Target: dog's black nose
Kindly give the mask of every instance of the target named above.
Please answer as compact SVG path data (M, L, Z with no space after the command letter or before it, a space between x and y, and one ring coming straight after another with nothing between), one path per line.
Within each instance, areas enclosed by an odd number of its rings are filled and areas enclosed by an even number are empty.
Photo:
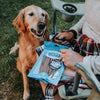
M39 22L38 25L39 30L43 30L45 27L45 23L41 22Z

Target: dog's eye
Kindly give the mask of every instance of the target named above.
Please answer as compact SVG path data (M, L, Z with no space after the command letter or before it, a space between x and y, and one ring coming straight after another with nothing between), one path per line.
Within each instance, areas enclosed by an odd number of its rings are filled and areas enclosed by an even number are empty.
M44 13L41 14L44 18L45 14Z
M33 16L35 14L33 13L29 13L29 16Z

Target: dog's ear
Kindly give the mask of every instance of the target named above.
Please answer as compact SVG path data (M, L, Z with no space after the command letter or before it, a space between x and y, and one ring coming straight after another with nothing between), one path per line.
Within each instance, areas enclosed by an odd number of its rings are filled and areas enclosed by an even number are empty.
M46 26L48 30L49 24L49 16L47 12L46 11L46 16L45 14L46 20Z
M49 25L49 16L47 12L45 12L46 22L46 33L44 39L45 41L49 41L48 29Z
M19 33L24 33L25 31L25 23L24 18L25 20L24 16L25 18L24 14L24 10L25 9L21 10L17 16L13 21L13 25L17 28Z

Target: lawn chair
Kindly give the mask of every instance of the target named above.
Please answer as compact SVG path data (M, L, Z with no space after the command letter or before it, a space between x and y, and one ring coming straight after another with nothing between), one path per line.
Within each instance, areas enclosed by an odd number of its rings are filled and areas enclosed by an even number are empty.
M86 98L84 99L88 98L88 100L100 100L100 83L97 79L94 74L91 70L92 69L87 69L88 67L82 63L78 63L75 65L78 69L77 68L75 78L74 80L74 84L72 88L71 86L68 90L67 88L67 94L69 94L70 91L71 93L72 94L76 94L78 90L78 95L73 95L74 96L70 95L72 96L69 95L66 96L65 86L63 85L59 86L58 88L58 92L61 98L65 100L73 100L71 99L79 100L81 98ZM84 2L76 3L66 2L59 0L51 0L52 8L53 6L54 13L53 18L54 16L53 23L53 32L55 36L57 34L56 29L56 16L57 12L56 14L57 11L61 13L62 15L63 13L63 19L68 22L70 22L74 20L75 16L76 15L80 15L80 16L84 15ZM92 92L91 93L91 89L84 89L86 90L79 88L77 87L79 87L79 83L82 75L82 77L83 77L85 81L88 85L88 86L92 88ZM50 93L51 96L53 93L53 89L48 85L46 91L46 92ZM54 100L54 96L52 99L45 99L48 100Z
M75 16L75 15L79 15L80 16L84 15L84 2L76 3L66 2L59 0L50 0L51 2L52 7L54 11L53 14L54 12L53 18L54 16L53 21L53 26L54 34L58 33L56 31L56 18L57 12L56 14L57 11L61 13L62 14L63 14L64 21L65 20L68 22L70 22L74 20Z

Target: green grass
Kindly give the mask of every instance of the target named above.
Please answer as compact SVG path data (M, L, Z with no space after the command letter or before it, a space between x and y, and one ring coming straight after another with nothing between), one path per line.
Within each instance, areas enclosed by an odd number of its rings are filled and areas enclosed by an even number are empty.
M50 17L50 21L49 34L52 34L53 32L53 10L50 3L50 0L0 0L0 100L22 100L23 88L23 83L21 74L17 71L16 66L16 60L17 56L9 55L10 48L11 48L18 39L19 35L18 35L16 30L12 24L13 19L16 17L19 11L20 10L29 5L33 5L32 4L39 6L48 12L48 13ZM30 87L31 95L30 100L38 100L38 99L41 94L41 88L39 82L35 80L30 79ZM61 17L61 14L59 13L57 13L57 31L59 32L63 30L64 29L68 29L72 26L78 21L80 17L77 16L73 22L69 23L64 22ZM81 0L64 0L65 1L77 1L77 2ZM83 1L85 0L82 0Z

